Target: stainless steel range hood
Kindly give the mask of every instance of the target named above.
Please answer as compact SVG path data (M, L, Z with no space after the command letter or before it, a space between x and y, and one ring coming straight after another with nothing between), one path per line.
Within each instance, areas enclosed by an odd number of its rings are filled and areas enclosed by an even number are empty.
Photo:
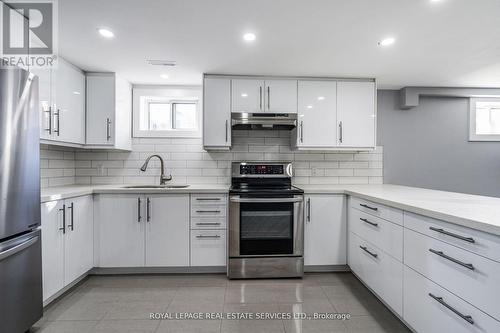
M295 128L297 123L297 114L293 113L237 113L235 112L231 114L232 122L232 128L237 129L280 129L289 130Z

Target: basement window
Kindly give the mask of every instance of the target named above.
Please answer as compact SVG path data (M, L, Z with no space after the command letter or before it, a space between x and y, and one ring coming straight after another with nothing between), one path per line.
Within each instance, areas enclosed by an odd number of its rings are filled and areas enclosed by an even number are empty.
M500 98L470 98L470 110L469 133L469 141L500 141Z

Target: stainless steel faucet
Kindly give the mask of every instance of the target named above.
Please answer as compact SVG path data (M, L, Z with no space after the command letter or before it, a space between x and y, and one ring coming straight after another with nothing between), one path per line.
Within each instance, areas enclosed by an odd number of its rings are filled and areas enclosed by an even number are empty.
M167 176L165 176L164 160L163 159L160 155L155 154L148 157L145 162L140 169L141 171L145 172L147 168L149 162L151 158L156 157L160 160L160 166L161 170L160 179L160 185L165 185L167 181L173 180L171 175Z

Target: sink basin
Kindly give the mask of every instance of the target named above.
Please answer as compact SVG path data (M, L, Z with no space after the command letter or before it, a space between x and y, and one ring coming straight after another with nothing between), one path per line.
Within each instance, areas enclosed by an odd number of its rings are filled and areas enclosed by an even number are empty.
M167 189L172 188L186 188L190 186L186 184L178 185L172 184L170 185L137 185L125 186L122 188L137 189L153 189L157 188L159 189L163 188Z

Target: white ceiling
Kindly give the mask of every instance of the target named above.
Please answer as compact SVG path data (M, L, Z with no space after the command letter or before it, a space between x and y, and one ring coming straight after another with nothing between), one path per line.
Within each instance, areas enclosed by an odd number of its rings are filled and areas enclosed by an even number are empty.
M442 86L500 86L500 0L312 0L59 0L59 54L85 70L118 72L134 84L201 84L202 73L258 74L310 76L375 77L382 88L398 88L409 85ZM145 59L175 60L179 64L174 68L147 65ZM107 40L97 34L97 27L109 27L115 34L115 38ZM378 40L388 36L396 37L396 43L386 48L377 45ZM242 34L248 31L256 32L257 40L250 45L242 40ZM162 72L170 75L168 80L159 77Z

